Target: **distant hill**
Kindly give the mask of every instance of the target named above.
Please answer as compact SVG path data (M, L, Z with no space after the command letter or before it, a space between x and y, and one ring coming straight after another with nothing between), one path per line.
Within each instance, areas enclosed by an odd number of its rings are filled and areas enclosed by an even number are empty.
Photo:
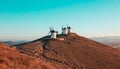
M19 51L17 49L8 47L8 46L0 42L0 69L56 69L56 68L52 66L48 63L47 63L44 61L34 58L24 54L19 53Z
M102 43L107 45L111 46L120 50L120 36L110 36L108 37L95 37L91 38L91 39Z
M18 44L29 42L30 41L21 40L19 41L4 41L3 43L8 45L11 46Z
M120 69L120 51L116 49L106 45L100 43L89 39L78 35L73 33L72 33L68 35L59 35L56 37L60 38L64 38L64 40L56 39L47 39L49 36L44 37L31 42L29 42L25 44L16 45L17 49L22 53L39 58L43 58L49 63L50 63L58 69Z
M120 36L110 36L108 37L94 37L90 39L92 39L99 42L109 45L114 46L120 45Z

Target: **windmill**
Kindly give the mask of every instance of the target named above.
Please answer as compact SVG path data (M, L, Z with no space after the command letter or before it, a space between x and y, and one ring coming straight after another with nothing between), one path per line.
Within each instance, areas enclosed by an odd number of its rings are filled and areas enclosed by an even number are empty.
M67 30L65 26L64 28L62 25L62 34L65 35L67 34Z
M50 33L50 38L55 39L58 32L53 29L55 27L49 27L50 31L49 30L48 36Z
M71 33L71 27L67 25L68 33Z

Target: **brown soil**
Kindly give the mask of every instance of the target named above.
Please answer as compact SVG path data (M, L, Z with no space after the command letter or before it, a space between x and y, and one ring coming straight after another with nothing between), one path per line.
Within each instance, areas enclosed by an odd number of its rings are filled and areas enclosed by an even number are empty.
M76 34L70 33L72 34L66 35L68 36L59 35L58 37L66 39L62 41L58 40L47 40L42 38L29 43L18 45L17 48L23 53L43 59L45 61L46 61L54 66L58 69L120 69L120 51L116 49L110 47L106 45L100 43L81 36L79 36Z
M10 48L2 43L0 41L0 69L56 69L54 67L44 61L34 58L24 54L19 53L19 52L15 47L11 48Z

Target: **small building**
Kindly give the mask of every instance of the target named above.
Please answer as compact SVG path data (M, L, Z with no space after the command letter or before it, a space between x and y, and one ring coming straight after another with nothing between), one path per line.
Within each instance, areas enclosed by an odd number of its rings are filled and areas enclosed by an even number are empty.
M62 33L63 35L67 35L67 28L63 27L65 28L62 27Z

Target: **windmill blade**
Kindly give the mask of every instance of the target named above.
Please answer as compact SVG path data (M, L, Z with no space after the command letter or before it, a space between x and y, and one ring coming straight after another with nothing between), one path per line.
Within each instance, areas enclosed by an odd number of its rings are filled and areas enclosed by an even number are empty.
M49 34L53 29L54 28L50 26L49 29L50 29Z
M52 30L51 26L49 27L50 31L48 32L48 36L50 34Z
M49 28L51 31L51 26Z
M50 28L53 30L54 27Z
M50 27L52 26L49 27L50 31L53 30L54 27Z
M53 28L55 28L50 26L49 28L50 30L48 34L48 36L51 32L52 30L53 32Z
M50 30L48 34L49 36L50 32Z
M63 30L63 25L62 28Z

